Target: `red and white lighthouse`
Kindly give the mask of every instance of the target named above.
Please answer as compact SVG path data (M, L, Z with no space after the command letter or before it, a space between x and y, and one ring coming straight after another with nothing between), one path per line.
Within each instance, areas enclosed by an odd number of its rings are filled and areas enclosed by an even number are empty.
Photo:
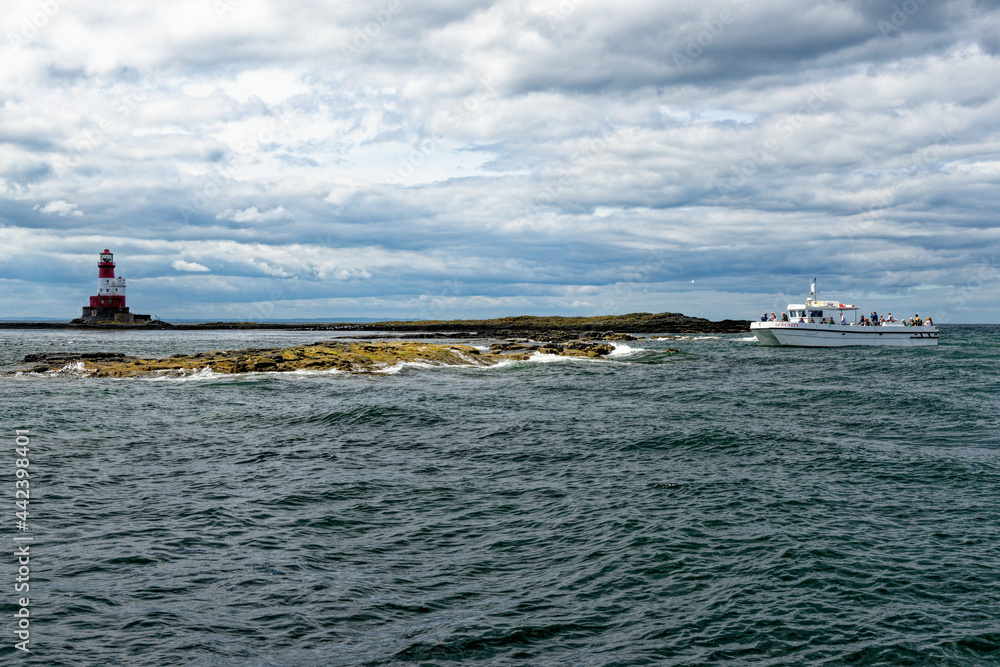
M112 254L109 249L105 249L100 255L99 268L98 295L90 297L90 308L125 308L126 304L125 294L126 282L124 278L120 277L116 279L114 272L115 265Z
M129 312L125 299L126 280L121 277L116 278L114 273L115 265L113 255L109 249L105 249L100 255L99 266L98 290L97 295L90 297L90 305L83 308L81 321L87 323L96 322L134 323L138 321L147 321L151 318L147 315L134 315Z

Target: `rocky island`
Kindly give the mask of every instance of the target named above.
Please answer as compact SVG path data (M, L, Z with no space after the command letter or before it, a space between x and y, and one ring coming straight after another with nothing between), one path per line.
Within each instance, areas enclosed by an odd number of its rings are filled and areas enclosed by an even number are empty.
M284 372L300 370L335 370L353 373L370 373L384 371L401 362L418 362L443 366L489 366L508 360L524 360L537 353L596 358L608 355L615 347L610 343L592 339L555 342L510 341L495 343L487 351L468 345L407 341L324 341L286 348L257 348L189 354L179 354L164 358L138 358L110 352L76 353L44 353L27 355L22 362L32 366L6 371L2 374L55 372L72 366L89 377L136 377L158 375L183 375L207 369L220 374L273 371Z

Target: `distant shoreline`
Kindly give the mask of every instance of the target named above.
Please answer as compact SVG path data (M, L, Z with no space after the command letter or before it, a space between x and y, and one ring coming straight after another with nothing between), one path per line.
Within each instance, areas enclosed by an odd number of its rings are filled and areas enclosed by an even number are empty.
M61 322L0 322L0 329L145 330L260 330L357 332L432 333L437 337L455 337L469 335L496 337L513 337L545 332L568 334L587 332L652 333L735 333L748 331L749 320L728 320L715 321L673 313L633 313L624 315L587 317L539 316L523 316L478 320L440 320L361 322L241 322L173 323L160 321L138 324Z

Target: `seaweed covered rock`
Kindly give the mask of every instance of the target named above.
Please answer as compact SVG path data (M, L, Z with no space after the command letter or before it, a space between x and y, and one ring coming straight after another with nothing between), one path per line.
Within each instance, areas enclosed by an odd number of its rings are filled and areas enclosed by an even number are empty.
M572 340L565 343L559 344L547 344L540 348L541 353L554 354L565 356L602 357L611 353L614 349L613 345L606 343L592 341L576 340Z
M207 369L220 374L255 372L286 372L300 370L336 370L355 373L379 372L402 362L418 362L444 366L487 366L511 359L526 359L537 352L575 356L601 357L614 350L611 344L580 340L563 343L530 344L523 342L498 343L488 353L467 345L403 341L321 341L313 344L286 348L248 349L173 355L165 358L136 358L117 353L55 353L26 355L23 362L35 364L28 372L46 372L75 365L83 374L93 377L130 377L163 374L188 374Z

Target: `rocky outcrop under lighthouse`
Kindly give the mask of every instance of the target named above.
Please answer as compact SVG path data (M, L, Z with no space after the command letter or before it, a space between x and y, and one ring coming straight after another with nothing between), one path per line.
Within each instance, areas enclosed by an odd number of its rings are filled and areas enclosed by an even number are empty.
M83 307L82 313L81 317L73 321L75 323L86 323L111 322L128 324L136 322L137 317L142 318L149 319L149 316L138 316L130 313L128 307L99 307L95 308L87 307Z

